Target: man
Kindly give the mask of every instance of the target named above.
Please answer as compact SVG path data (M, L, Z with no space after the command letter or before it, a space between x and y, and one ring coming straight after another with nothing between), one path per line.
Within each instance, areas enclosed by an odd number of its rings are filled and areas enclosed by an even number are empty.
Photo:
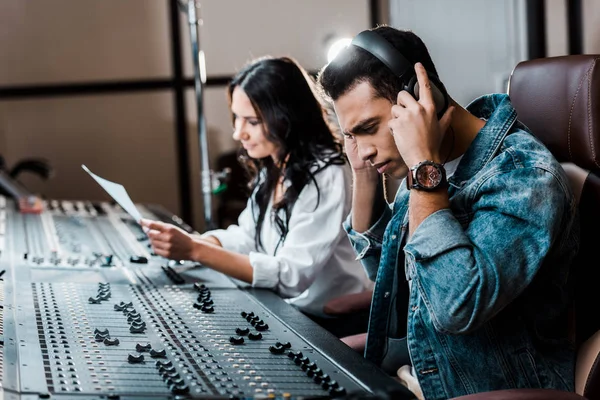
M375 282L365 356L393 375L397 373L420 398L445 399L478 392L511 388L541 387L572 391L574 383L574 353L567 334L568 284L569 265L577 250L578 230L576 204L564 171L548 150L520 123L507 95L499 94L478 98L465 109L450 98L441 82L425 45L414 33L384 26L360 33L318 76L323 93L332 101L344 136L346 151L353 167L354 185L352 212L344 226L366 271ZM377 190L380 174L404 180L390 205Z

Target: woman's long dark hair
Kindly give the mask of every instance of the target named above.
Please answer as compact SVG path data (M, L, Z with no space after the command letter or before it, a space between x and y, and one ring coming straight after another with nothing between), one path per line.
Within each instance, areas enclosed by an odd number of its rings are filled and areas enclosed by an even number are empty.
M251 191L257 190L255 199L259 214L254 216L256 227L255 243L258 249L264 248L261 238L261 232L267 208L277 184L282 179L291 183L286 189L281 200L273 205L274 220L280 234L280 238L277 249L285 240L293 207L301 191L310 180L316 184L315 175L325 167L332 164L342 164L346 162L341 143L333 134L325 119L326 111L318 97L314 81L296 61L287 57L263 57L253 61L247 65L233 78L228 87L228 95L230 107L233 92L236 87L240 87L250 99L255 111L262 121L266 138L277 146L278 152L275 159L282 160L284 164L276 164L271 156L260 159L251 159L244 148L240 149L239 157L251 178L250 187ZM317 185L317 193L321 194Z

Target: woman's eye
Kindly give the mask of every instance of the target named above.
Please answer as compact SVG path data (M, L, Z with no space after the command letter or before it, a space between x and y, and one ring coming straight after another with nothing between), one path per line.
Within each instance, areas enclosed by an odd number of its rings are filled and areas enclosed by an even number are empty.
M261 124L261 121L257 120L250 120L248 121L251 126L256 126Z

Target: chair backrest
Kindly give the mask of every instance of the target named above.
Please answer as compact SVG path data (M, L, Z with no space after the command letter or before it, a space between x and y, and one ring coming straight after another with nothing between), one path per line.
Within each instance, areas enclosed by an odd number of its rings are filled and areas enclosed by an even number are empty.
M599 254L596 234L600 228L600 55L572 55L531 60L519 63L513 71L509 83L508 93L521 121L545 144L563 166L569 177L579 203L581 228L580 250L573 267L573 276L575 280L574 321L576 342L579 348L578 363L576 369L576 392L591 400L600 399L600 332L600 311L596 305L600 304L595 269L600 268Z

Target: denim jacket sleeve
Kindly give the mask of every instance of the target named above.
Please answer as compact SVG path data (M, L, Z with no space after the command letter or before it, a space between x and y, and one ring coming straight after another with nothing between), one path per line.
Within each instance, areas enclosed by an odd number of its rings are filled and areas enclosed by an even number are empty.
M469 333L483 325L521 294L532 281L541 268L542 263L562 263L562 267L544 265L545 270L563 268L566 264L565 253L561 248L561 234L571 230L575 208L571 192L566 181L556 171L533 167L524 167L502 172L491 173L481 182L473 196L475 200L470 210L472 214L467 226L463 226L450 209L442 209L428 216L416 229L404 249L407 262L407 274L416 284L436 328L439 332L454 334Z
M354 230L351 225L352 214L349 214L343 224L343 226L348 236L354 250L357 255L356 259L360 261L364 268L370 280L375 281L377 274L381 253L382 243L385 230L391 218L392 214L390 209L386 207L381 217L366 231L361 233Z

